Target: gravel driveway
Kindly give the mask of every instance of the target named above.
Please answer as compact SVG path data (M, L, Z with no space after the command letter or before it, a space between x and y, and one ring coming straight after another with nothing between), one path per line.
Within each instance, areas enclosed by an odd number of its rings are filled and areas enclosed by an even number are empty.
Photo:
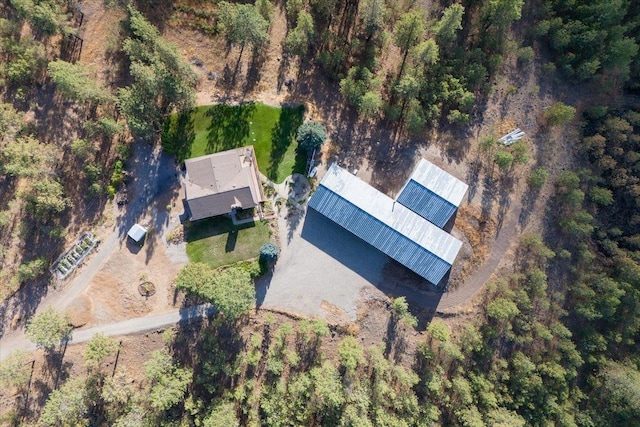
M351 320L355 320L357 313L357 303L364 289L384 297L383 293L376 288L382 281L382 269L388 260L387 256L310 208L293 232L289 232L287 221L279 217L280 235L283 241L281 254L272 277L262 283L258 289L258 305L265 308L280 309L304 315L327 317L326 308L333 306L346 313ZM291 238L287 243L288 234Z

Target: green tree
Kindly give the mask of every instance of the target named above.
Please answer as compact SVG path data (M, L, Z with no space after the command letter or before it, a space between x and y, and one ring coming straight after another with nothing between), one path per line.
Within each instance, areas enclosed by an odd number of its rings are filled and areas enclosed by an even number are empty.
M304 0L286 0L285 7L286 13L288 18L292 23L296 23L298 18L299 13L303 10L304 6Z
M424 19L421 12L416 10L413 10L403 14L395 25L393 34L395 43L403 53L403 57L398 76L402 77L406 61L411 48L417 44L424 35L425 30Z
M495 153L494 157L494 161L500 169L504 171L509 169L512 165L514 160L513 155L509 152L504 150L500 150Z
M57 150L49 144L43 144L34 138L30 137L21 137L7 143L0 152L0 170L9 176L29 178L33 178L53 171L55 162L57 157Z
M548 172L542 167L537 167L531 171L531 173L528 179L529 184L532 188L537 189L541 189L547 181L548 177Z
M0 393L9 393L8 387L13 387L19 389L26 387L29 381L31 370L28 355L23 351L18 350L11 353L9 357L0 362L0 384L5 385L0 389Z
M359 111L363 116L368 117L376 117L379 113L382 106L382 98L379 92L369 91L362 96L359 106Z
M612 361L608 361L606 366L603 370L601 375L602 381L602 392L599 399L601 401L603 409L607 411L611 425L630 426L634 425L640 416L640 372L631 365L626 365Z
M270 0L255 0L255 6L262 16L268 23L272 21L274 13L274 6Z
M203 421L203 427L240 427L240 422L237 416L235 405L233 402L227 401L222 401L213 405L210 413Z
M429 39L420 43L412 49L412 57L415 62L425 67L428 67L437 63L439 56L439 47L433 39Z
M212 296L211 301L218 310L228 319L233 320L239 317L254 308L256 301L254 284L248 272L239 268L229 268L223 272L215 275L212 279Z
M150 140L156 137L166 116L171 113L188 109L193 105L195 97L194 89L196 78L188 63L183 59L175 46L163 40L155 27L151 24L135 9L128 7L129 17L127 23L132 35L123 41L123 50L130 60L129 72L135 83L118 90L118 107L126 118L130 129L137 136Z
M289 32L285 39L284 44L286 50L295 55L302 56L306 55L315 32L313 18L309 13L303 11L298 14L296 27Z
M298 128L297 135L297 140L300 148L310 153L314 150L320 149L327 137L326 131L324 127L321 123L313 121L306 121Z
M70 143L70 148L73 154L81 160L85 161L93 157L97 149L94 143L83 139L76 139Z
M220 272L215 272L206 265L201 263L190 263L185 266L178 275L176 282L177 287L197 295L212 303L220 313L230 320L235 319L255 307L255 289L250 274L244 268L232 267Z
M356 338L352 336L345 336L340 343L338 347L338 353L341 365L349 372L353 373L359 365L363 364L365 360L363 354L363 350Z
M35 343L38 348L52 349L66 339L71 337L72 326L70 325L68 316L61 314L51 307L45 310L36 314L28 321L25 333L28 339Z
M417 325L417 319L410 313L408 304L405 297L404 296L400 297L394 298L391 304L391 309L392 313L395 317L404 321L407 325L415 328Z
M435 26L434 30L438 43L447 45L453 43L456 39L458 30L462 29L462 20L465 10L463 5L455 3L444 10L441 18Z
M24 123L22 114L15 109L11 104L5 103L0 103L0 141L5 140L12 140L16 133L21 130Z
M572 120L575 116L576 110L574 107L567 105L561 102L555 102L552 106L545 110L544 115L544 120L551 126L557 126L565 124Z
M112 98L105 89L101 88L98 84L95 79L91 77L91 71L85 66L79 63L71 63L61 60L58 60L48 63L48 72L57 89L68 98L80 103L84 103L88 101L94 103L100 103Z
M188 263L178 274L176 281L176 285L178 289L182 289L194 293L200 293L200 290L206 288L209 284L210 279L213 274L213 270L207 265L203 263Z
M188 386L191 382L192 378L192 371L186 368L182 368L173 364L171 357L166 350L157 350L152 353L151 358L144 365L145 378L151 383L151 389L149 395L149 400L152 407L158 410L167 410L183 400Z
M90 341L86 344L84 355L85 364L91 368L99 368L107 357L114 353L118 348L118 343L115 338L106 336L102 332L94 335Z
M89 413L86 378L82 377L77 377L69 380L57 390L52 391L48 398L39 421L39 425L50 426L60 426L69 427L83 425L88 423L87 417Z
M22 283L35 279L43 274L46 270L47 265L45 260L42 258L37 258L25 263L21 264L18 269L18 273L19 281Z
M279 253L279 249L274 243L269 242L262 245L260 249L260 259L270 262L274 262L277 260Z
M362 22L363 28L368 41L383 29L385 21L386 7L384 0L361 0L359 4L358 14Z
M21 193L21 197L27 202L27 209L39 219L45 219L52 215L58 214L62 212L66 209L71 206L70 200L64 196L64 190L61 184L57 181L47 178L34 182L30 190Z
M325 362L319 367L314 368L309 372L313 381L313 392L310 401L311 404L318 412L326 414L336 410L345 402L345 397L340 375L337 369L330 362Z
M612 191L606 188L595 186L590 189L589 194L589 198L595 203L601 206L610 206L614 201L613 195Z
M247 43L255 47L267 40L268 23L260 13L260 11L256 6L249 4L239 4L223 1L218 4L217 26L219 30L226 38L229 43L235 43L239 44L241 48L240 55L241 57Z
M398 119L402 122L404 119L405 112L407 105L411 105L412 101L418 96L420 85L417 79L410 75L406 75L399 79L393 89L395 94L401 99L401 107L399 112Z

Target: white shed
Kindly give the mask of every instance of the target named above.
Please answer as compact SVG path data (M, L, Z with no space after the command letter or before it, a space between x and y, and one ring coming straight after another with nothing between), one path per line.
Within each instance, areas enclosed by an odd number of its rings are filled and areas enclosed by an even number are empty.
M147 229L138 224L134 224L129 230L127 234L127 236L133 240L135 242L139 244L143 243L147 233Z

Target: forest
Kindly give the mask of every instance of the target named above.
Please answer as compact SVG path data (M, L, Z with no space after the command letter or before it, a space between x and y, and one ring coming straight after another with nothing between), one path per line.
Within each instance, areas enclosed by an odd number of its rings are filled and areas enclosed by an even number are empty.
M441 145L456 157L472 151L497 183L519 174L529 200L546 200L538 229L517 236L512 263L494 274L471 311L462 316L415 316L411 302L401 296L378 304L359 321L347 326L253 308L251 281L268 269L253 263L229 268L216 277L206 264L188 264L176 278L176 288L194 303L212 302L222 308L210 320L166 329L140 366L116 367L106 362L120 355L119 338L97 335L82 347L81 364L63 367L70 320L52 309L31 318L25 334L41 348L54 385L26 410L33 381L29 354L17 352L0 362L0 394L7 410L0 418L6 426L291 426L637 426L640 415L640 3L627 0L451 0L427 1L356 0L156 1L92 0L118 19L117 35L110 38L99 70L78 60L83 2L55 0L1 0L0 13L0 300L8 300L23 289L47 287L48 268L74 233L95 222L129 176L127 161L135 144L158 144L167 117L194 108L200 79L190 58L164 34L170 26L191 30L239 55L218 79L226 94L238 92L252 98L275 24L283 26L281 67L297 66L296 80L314 83L310 97L329 97L349 123L381 130L390 139L385 147L367 147L382 164L394 163L396 152L425 138L459 141L455 147ZM493 137L478 138L470 129L479 129L494 98L513 96L526 72L533 72L549 90L541 120L545 142L558 138L565 142L561 168L520 142L506 149ZM380 329L375 341L364 333L374 316ZM351 143L334 135L333 149L339 151ZM504 94L495 89L507 76L513 79ZM527 99L542 98L543 87L536 86ZM166 146L168 152L179 153L182 147ZM238 74L247 63L246 81Z

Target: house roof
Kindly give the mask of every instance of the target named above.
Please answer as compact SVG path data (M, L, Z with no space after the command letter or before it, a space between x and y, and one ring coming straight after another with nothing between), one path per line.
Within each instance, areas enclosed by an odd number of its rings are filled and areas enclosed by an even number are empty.
M397 201L441 228L445 226L457 209L468 189L468 185L445 171L424 159L421 159L398 196Z
M235 207L247 208L256 206L264 199L259 181L255 157L252 146L248 146L186 160L185 193L191 214L191 219L195 220L228 213Z
M138 224L134 224L129 230L127 233L128 236L136 242L141 242L139 241L143 240L147 233L147 231L145 228Z
M308 205L420 275L434 284L438 284L450 269L462 245L460 241L423 218L411 210L334 164L330 167Z

